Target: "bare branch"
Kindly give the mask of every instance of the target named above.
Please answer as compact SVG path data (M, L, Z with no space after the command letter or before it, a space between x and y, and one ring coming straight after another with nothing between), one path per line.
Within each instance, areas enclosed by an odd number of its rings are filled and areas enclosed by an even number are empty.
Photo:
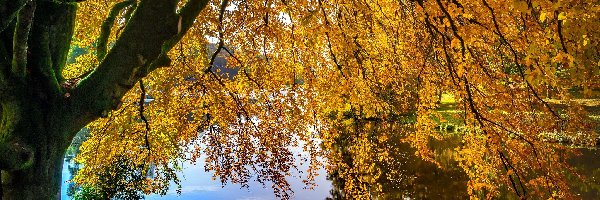
M140 79L139 82L140 90L141 90L139 102L139 111L140 119L144 122L145 126L145 131L144 135L145 147L147 151L146 159L148 159L152 151L148 137L148 135L151 131L149 122L148 121L144 114L145 106L146 92L143 80Z

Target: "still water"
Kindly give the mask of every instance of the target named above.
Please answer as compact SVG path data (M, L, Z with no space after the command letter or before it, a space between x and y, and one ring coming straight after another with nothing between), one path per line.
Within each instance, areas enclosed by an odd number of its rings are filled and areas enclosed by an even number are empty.
M155 200L196 200L209 199L254 200L259 200L276 199L272 189L269 184L265 186L255 181L249 181L249 188L242 188L236 184L228 184L223 187L219 180L212 180L212 173L204 170L204 163L199 162L195 165L191 164L184 164L183 169L178 175L181 177L181 194L177 195L176 188L171 188L166 196L155 195L146 196L146 199ZM304 185L299 174L295 172L294 177L288 178L294 192L293 199L306 200L324 199L329 196L329 192L332 187L331 182L326 179L326 173L324 169L321 169L318 176L315 181L319 185L312 190L304 189ZM70 163L64 161L62 175L64 182L61 188L61 200L73 199L66 193L70 184L66 182L71 178L71 173L69 170Z
M382 194L369 194L379 199L468 199L466 183L467 179L466 175L451 158L453 153L451 146L458 141L451 139L433 145L437 156L442 162L444 170L415 156L414 149L405 143L387 144L391 147L390 156L394 158L389 162L375 164L384 174L377 179L377 184L382 186ZM154 195L147 196L146 199L177 199L181 200L202 199L260 200L265 199L276 199L270 184L265 186L257 182L251 180L247 189L235 184L229 184L222 186L219 180L212 180L212 173L204 170L204 163L200 162L205 159L199 159L197 164L184 164L183 169L179 174L181 178L181 194L177 194L176 188L171 188L166 196ZM343 186L348 178L358 180L362 177L338 177L339 171L346 170L342 168L328 175L322 168L315 180L318 185L312 190L304 189L302 173L295 172L288 179L294 192L292 199L343 199L348 197L343 195ZM600 195L600 151L596 150L581 149L581 155L570 160L572 165L583 172L589 182L584 184L576 182L571 183L571 187L576 195L583 199L597 199ZM61 189L62 199L72 199L68 195L69 180L72 176L69 166L73 167L72 163L64 162L62 175L64 182ZM514 195L505 191L501 195L502 199L514 199ZM352 163L346 163L346 166L352 166ZM348 155L351 162L353 155Z
M383 187L382 194L370 194L384 199L405 199L409 197L413 199L450 198L466 198L466 175L452 162L443 171L433 164L422 160L414 155L415 150L405 143L388 143L392 158L389 162L379 163L375 166L384 172L377 180L377 184ZM268 183L266 187L255 181L250 181L248 189L235 184L229 184L222 186L219 180L212 180L212 173L204 171L203 159L199 159L197 164L184 164L183 170L178 175L182 177L181 186L181 194L177 195L176 188L171 188L166 196L154 195L147 196L146 199L224 199L243 200L277 199ZM321 168L315 180L318 186L309 191L302 182L303 178L301 173L292 170L292 177L287 177L294 192L292 199L345 199L343 186L349 178L356 180L364 178L363 174L349 177L339 177L340 171L349 170L346 168L341 168L329 175ZM62 175L65 182L62 186L62 199L72 199L68 195L69 180L72 175L73 164L65 161ZM439 156L453 156L447 151L440 151ZM349 162L345 166L352 166L353 157L343 162ZM452 141L445 141L442 146L454 145ZM298 161L299 169L303 168ZM356 155L345 155L351 157Z

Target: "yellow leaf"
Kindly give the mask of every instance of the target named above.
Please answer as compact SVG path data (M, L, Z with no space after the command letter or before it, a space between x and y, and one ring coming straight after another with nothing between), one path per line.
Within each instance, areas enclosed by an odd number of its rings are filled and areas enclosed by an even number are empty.
M567 17L565 12L561 12L558 16L558 20L565 20Z
M541 12L539 19L542 23L543 22L545 21L547 17L547 13L545 12Z
M513 7L514 5L515 9L521 12L528 12L528 4L524 1L520 1L518 0L513 2Z
M451 43L451 47L454 48L459 48L460 46L460 42L457 38L453 38L455 39L452 39Z

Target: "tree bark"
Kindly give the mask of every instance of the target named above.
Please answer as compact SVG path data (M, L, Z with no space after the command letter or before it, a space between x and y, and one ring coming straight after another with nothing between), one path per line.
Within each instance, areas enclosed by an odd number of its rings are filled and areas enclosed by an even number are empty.
M66 138L62 139L59 136L64 134L50 124L53 120L49 118L51 109L48 107L47 100L37 97L37 90L21 90L25 92L13 92L20 99L27 99L30 101L23 102L15 101L11 104L7 103L3 103L3 110L13 110L18 111L18 121L12 124L12 130L9 142L5 143L5 149L0 151L2 154L2 163L0 164L2 168L2 199L59 199L59 194L61 182L61 176L63 156L67 146ZM15 115L14 113L2 111L4 119L8 115ZM5 108L10 105L12 109ZM27 86L32 87L26 84L23 88Z
M7 172L6 171L2 172L2 182L3 194L2 199L12 200L13 199L60 199L61 176L64 150L58 149L52 149L46 153L48 153L47 157L37 156L32 166L22 170Z

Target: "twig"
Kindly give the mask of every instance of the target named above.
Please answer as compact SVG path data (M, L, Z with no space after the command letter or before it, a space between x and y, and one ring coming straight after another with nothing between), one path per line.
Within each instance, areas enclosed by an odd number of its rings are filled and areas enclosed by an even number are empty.
M139 83L141 91L139 103L139 114L141 119L145 124L146 131L145 134L145 145L148 150L151 151L151 149L148 138L148 133L151 131L149 123L147 119L144 115L146 92L143 80L139 80Z

